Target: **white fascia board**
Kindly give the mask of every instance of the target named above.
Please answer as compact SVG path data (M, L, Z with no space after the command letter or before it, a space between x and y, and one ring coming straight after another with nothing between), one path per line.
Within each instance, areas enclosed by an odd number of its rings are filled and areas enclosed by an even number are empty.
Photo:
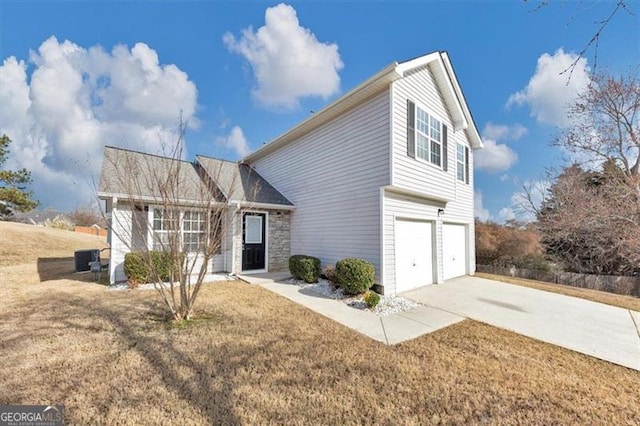
M439 86L445 85L440 88L445 100L448 109L454 120L454 130L462 130L466 129L468 124L462 107L456 95L454 87L451 81L451 75L447 71L442 57L440 52L434 52L429 54L425 55L403 63L397 67L397 71L403 76L414 69L429 66L434 74L436 82Z
M443 94L449 110L454 120L454 126L455 130L466 130L468 127L468 122L465 115L462 103L458 97L452 81L453 80L452 76L445 67L443 60L439 59L432 64L436 71L441 77L442 82L445 84L445 90Z
M236 206L236 208L264 209L271 210L283 210L292 211L296 209L295 206L275 204L265 203L252 202L236 200L231 200L229 203L230 206Z
M98 198L103 199L109 199L114 198L120 201L129 202L129 201L144 202L156 205L164 204L162 198L150 196L133 196L121 193L116 193L98 192ZM183 199L176 199L174 204L178 206L191 206L204 207L202 202L197 200ZM220 202L209 202L207 205L219 207L226 206L226 203Z
M453 198L439 196L427 194L418 191L407 189L392 185L387 185L382 188L386 191L396 193L402 195L406 195L426 200L434 201L445 204L453 200Z
M484 147L483 143L465 99L464 95L455 75L452 64L448 55L446 52L442 52L441 55L443 64L447 72L450 77L448 79L452 84L464 114L468 123L466 130L468 132L472 145L472 149L480 149Z
M439 60L439 52L434 52L399 64L397 67L397 71L400 75L404 76L408 72L417 68L419 68L429 64L434 61Z

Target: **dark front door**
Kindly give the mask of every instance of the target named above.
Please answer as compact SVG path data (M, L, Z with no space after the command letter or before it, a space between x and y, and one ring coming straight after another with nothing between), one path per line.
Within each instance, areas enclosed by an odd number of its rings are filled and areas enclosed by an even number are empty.
M265 269L265 223L266 215L262 213L243 213L243 239L242 262L242 270L245 271Z

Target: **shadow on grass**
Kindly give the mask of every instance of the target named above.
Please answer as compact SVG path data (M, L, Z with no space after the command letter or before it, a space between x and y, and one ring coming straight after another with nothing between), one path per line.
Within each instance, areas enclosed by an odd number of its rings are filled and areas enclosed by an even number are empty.
M37 269L40 281L41 282L60 280L68 280L86 282L97 282L94 278L94 274L90 272L85 272L75 273L75 262L73 257L55 257L41 258L43 257L37 259ZM101 278L109 274L105 271L104 271Z
M32 298L28 305L39 306L36 312L25 305L16 319L23 325L0 343L0 352L19 353L33 344L40 344L64 333L65 338L76 339L80 336L91 335L86 339L115 339L130 351L134 351L143 358L151 369L147 380L159 379L172 397L176 396L184 401L211 424L239 424L240 420L234 411L234 377L258 352L268 351L279 339L275 337L258 348L238 342L215 344L202 343L202 336L215 342L215 334L209 332L209 328L233 319L226 318L223 313L206 313L187 323L177 324L166 321L167 316L162 304L153 298L131 304L127 297L95 297L90 300L80 296L71 296L55 293ZM61 398L70 397L81 387L92 388L91 381L98 377L100 381L113 379L116 384L122 377L108 377L117 359L107 360L102 369L96 365L91 368L92 373L88 377L81 366L89 360L81 359L74 368L73 361L66 366L71 369L69 379L55 385ZM88 396L95 407L102 407L104 399L109 399L109 395L97 394ZM123 409L132 409L138 397L131 395L123 398ZM134 383L144 393L155 394L149 383ZM165 406L170 407L170 402L160 399L153 404L160 410ZM129 390L115 387L112 391L118 395ZM0 321L9 321L9 313L2 313ZM8 395L0 389L0 401L7 399ZM97 346L96 351L104 350L106 356L108 351ZM75 423L81 419L68 418ZM71 371L78 368L80 375ZM102 378L103 370L107 376Z

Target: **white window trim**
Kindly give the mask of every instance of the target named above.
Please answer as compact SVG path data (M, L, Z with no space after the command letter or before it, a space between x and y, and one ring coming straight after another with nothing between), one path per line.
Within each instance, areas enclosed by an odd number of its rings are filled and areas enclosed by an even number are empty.
M430 166L442 171L444 170L443 151L443 126L445 125L445 121L441 119L438 115L431 113L430 109L417 102L413 102L415 106L414 111L414 159L422 163L430 165ZM420 109L430 118L432 117L438 121L440 125L440 140L439 142L432 139L430 135L426 135L418 130L418 111ZM428 159L424 159L418 156L418 134L426 136L428 144ZM439 165L430 161L431 159L431 142L432 140L440 145L440 163ZM430 131L430 122L428 123L428 128Z

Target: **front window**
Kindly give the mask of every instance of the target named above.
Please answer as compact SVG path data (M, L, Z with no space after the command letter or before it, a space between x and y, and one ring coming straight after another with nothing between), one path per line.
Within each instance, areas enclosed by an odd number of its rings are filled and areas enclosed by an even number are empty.
M196 252L204 250L207 243L213 244L217 241L216 247L213 247L216 253L220 253L221 248L220 246L222 219L221 215L213 212L207 212L199 210L185 210L187 211L154 209L153 214L153 229L154 239L153 249L166 251L170 250L171 243L179 244L181 241L184 252ZM170 241L171 236L177 239L174 241Z
M204 247L206 242L205 238L207 226L204 212L198 211L185 211L183 218L183 236L184 250L188 252L194 252Z
M153 250L169 250L170 240L170 236L175 236L177 231L179 230L179 212L175 210L169 210L153 209Z
M436 118L430 115L420 107L416 106L416 157L441 167L442 161L442 123Z

